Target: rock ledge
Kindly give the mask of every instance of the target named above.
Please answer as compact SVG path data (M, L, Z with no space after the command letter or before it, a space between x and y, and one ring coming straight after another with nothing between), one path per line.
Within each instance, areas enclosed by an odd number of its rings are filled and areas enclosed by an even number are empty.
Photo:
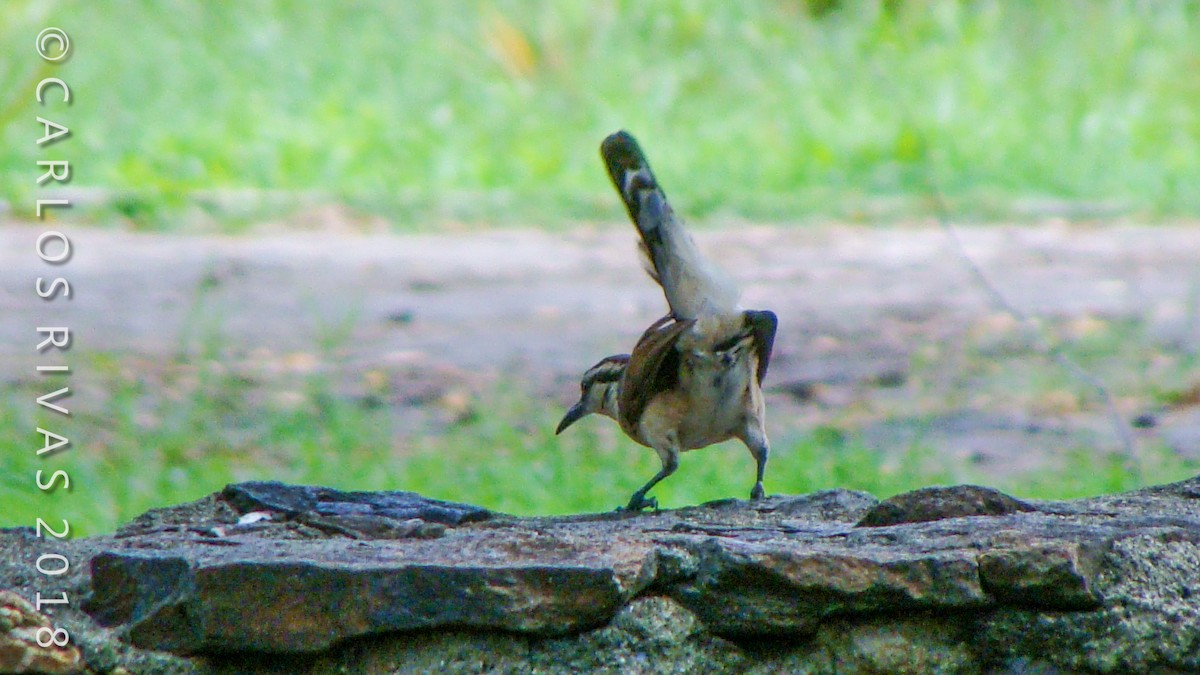
M695 668L732 672L895 670L950 672L1200 670L1200 478L1131 493L1066 502L1023 501L977 486L928 488L880 502L869 495L841 490L749 502L729 500L683 509L641 514L612 513L552 518L519 518L405 493L355 493L274 483L235 484L201 501L144 514L114 535L49 544L20 529L1 532L0 584L25 596L36 555L51 549L81 561L73 574L86 611L63 614L92 673L153 666L153 672L384 672L395 670L452 672L609 669L630 672L667 672Z

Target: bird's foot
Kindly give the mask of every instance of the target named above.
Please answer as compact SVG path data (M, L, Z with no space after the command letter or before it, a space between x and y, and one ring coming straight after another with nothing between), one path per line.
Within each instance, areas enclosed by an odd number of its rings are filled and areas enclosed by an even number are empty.
M750 494L750 500L756 500L761 499L765 497L765 492L761 481L756 483L752 490Z
M639 512L648 508L656 510L658 509L657 497L645 497L644 495L635 493L625 508L619 510L635 512Z

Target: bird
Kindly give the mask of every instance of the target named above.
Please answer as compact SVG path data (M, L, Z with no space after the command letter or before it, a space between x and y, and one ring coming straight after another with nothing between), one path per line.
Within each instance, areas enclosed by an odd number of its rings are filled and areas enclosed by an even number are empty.
M770 451L766 428L762 382L767 372L778 323L776 315L768 310L745 310L740 305L740 291L727 274L704 257L668 201L636 139L623 129L608 136L601 144L601 157L640 237L639 245L647 273L661 286L670 311L645 330L629 354L607 355L582 375L580 398L567 412L555 430L557 435L585 416L596 413L612 418L631 439L657 451L662 469L632 495L625 509L632 512L658 507L658 500L646 494L678 469L680 453L736 438L743 442L755 460L756 471L750 499L764 498L763 478Z

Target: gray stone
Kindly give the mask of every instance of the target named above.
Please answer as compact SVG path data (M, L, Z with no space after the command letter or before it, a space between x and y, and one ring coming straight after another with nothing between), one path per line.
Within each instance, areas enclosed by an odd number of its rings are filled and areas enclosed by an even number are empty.
M451 626L550 635L573 633L604 624L616 613L624 599L611 569L563 564L495 565L404 562L401 550L332 542L294 542L285 560L275 551L260 552L221 547L185 557L157 552L103 553L91 561L95 591L88 603L89 612L103 625L127 624L131 642L140 647L184 653L235 649L268 652L317 651L344 639L384 632Z
M1101 571L1095 582L1103 590L1104 602L1093 611L1057 612L1036 612L1005 609L979 623L983 659L1001 665L1025 659L1046 662L1062 670L1113 673L1152 672L1200 672L1200 550L1195 533L1182 539L1170 530L1157 533L1134 533L1113 542L1112 548L1101 557Z
M939 609L949 611L986 606L991 601L982 589L974 555L964 552L910 552L873 547L856 551L827 546L746 543L712 538L696 546L696 555L700 559L697 578L678 587L679 597L717 634L735 636L770 635L813 632L824 618L837 615Z
M970 485L947 487L929 487L894 496L877 504L857 523L863 527L873 527L933 521L948 518L994 515L1033 511L1033 506L990 488Z
M449 525L486 520L492 516L491 512L481 507L426 498L416 493L404 491L374 492L347 492L319 486L296 486L275 482L246 482L227 486L220 497L242 513L260 510L278 512L290 517L311 513L327 516L358 517L373 516L401 521L412 519Z
M1099 543L1067 543L1005 548L983 553L978 557L979 573L984 589L998 600L1011 605L1051 609L1092 609L1102 605L1102 599L1093 586L1103 554L1109 542Z
M267 493L300 499L246 499L247 490L231 489L193 503L152 512L115 535L47 543L22 530L0 531L0 582L30 598L37 580L27 573L40 551L59 550L76 562L61 581L73 598L90 592L83 615L74 604L58 618L72 630L86 666L97 672L259 673L672 672L1186 672L1200 670L1200 483L1199 479L1129 493L1071 501L1022 501L976 486L920 490L888 500L895 523L858 526L881 505L870 495L839 490L753 501L726 500L672 511L523 518L497 515L438 524L411 517L414 512L339 507L324 513L307 499L321 490L272 485ZM438 525L440 537L392 536L362 527L363 516ZM343 504L380 504L368 494L328 492ZM261 510L272 517L250 525L244 514Z

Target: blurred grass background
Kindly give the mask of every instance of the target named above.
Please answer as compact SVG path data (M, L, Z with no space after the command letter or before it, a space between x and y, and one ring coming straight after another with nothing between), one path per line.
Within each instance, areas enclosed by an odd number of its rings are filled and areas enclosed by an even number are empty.
M324 485L350 490L406 490L523 515L607 511L619 506L660 467L655 453L626 439L611 421L592 417L560 437L552 432L565 409L534 396L518 382L494 385L472 397L452 422L432 428L399 428L393 409L370 396L346 396L333 379L347 373L336 363L337 344L317 359L336 364L324 373L300 373L270 382L269 392L257 368L229 362L215 343L198 354L181 355L153 366L149 357L105 354L72 357L78 371L94 374L107 393L87 392L104 403L74 412L72 421L32 408L30 401L48 391L45 380L29 379L0 399L0 444L9 449L0 479L0 526L69 519L76 534L104 533L148 509L200 498L232 482L257 479ZM928 485L968 482L992 486L1023 498L1063 499L1115 492L1183 479L1200 473L1200 460L1178 454L1161 439L1143 442L1134 458L1090 445L1084 438L1063 437L1049 462L1032 469L997 473L959 452L938 452L921 437L936 417L895 419L896 431L914 425L918 433L899 453L869 446L836 415L832 424L808 428L775 418L766 486L771 494L797 494L836 487L867 491L881 498ZM1148 386L1154 407L1196 404L1198 356L1185 360L1145 353L1133 334L1142 326L1116 325L1064 350L1110 383L1116 396L1141 398ZM1069 375L1022 351L965 360L962 375L972 396L994 398L996 411L1017 391L1030 407L1086 405ZM684 455L677 473L652 491L665 509L748 494L754 461L741 443L732 441ZM944 365L915 363L903 396L926 400L945 385L930 374ZM48 461L34 455L43 438L30 432L38 426L71 437L74 445ZM60 468L69 470L74 489L42 493L32 489L31 475ZM857 404L850 415L867 413Z
M1147 222L1200 213L1200 8L1196 1L805 0L618 2L309 3L296 1L186 2L65 0L0 4L0 196L11 216L29 219L36 194L34 161L56 154L35 147L37 113L71 127L72 211L54 214L99 226L174 232L240 232L319 204L340 204L401 231L522 225L563 229L578 221L613 217L612 195L596 153L599 138L622 126L641 136L670 194L702 225L727 217L799 223L824 217L881 224L928 214L934 188L963 217L1008 218L1048 213L1078 217L1136 216ZM398 436L386 411L339 397L327 378L311 377L293 383L307 404L275 410L221 363L220 344L197 357L181 350L174 382L149 384L126 354L75 354L108 390L103 407L69 421L79 440L68 461L81 489L45 496L30 489L29 476L43 465L29 451L32 427L60 422L29 408L45 382L7 389L0 435L5 448L0 524L27 524L34 516L70 515L78 533L102 532L150 507L202 496L233 480L267 477L366 489L403 487L519 513L556 513L614 507L656 469L654 456L596 424L559 439L549 435L559 413L521 391L492 391L483 412L434 435ZM826 428L777 442L771 468L771 490L796 493L835 485L887 494L935 482L977 478L914 445L909 458L885 458ZM1114 461L1067 448L1062 474L1015 485L1023 496L1075 496L1179 477L1197 468L1153 448L1134 475ZM722 461L683 462L679 475L655 490L664 504L677 505L745 493L750 461L743 448L727 444ZM29 92L49 70L36 64L31 39L43 25L60 25L73 37L73 58L52 70L73 88L74 106L37 108Z
M76 104L56 120L73 127L74 188L125 217L116 221L152 229L236 229L269 212L331 200L385 216L400 230L503 223L551 227L608 211L609 195L595 153L596 139L624 126L643 138L673 196L698 217L732 213L759 220L797 220L814 213L862 219L924 211L932 178L960 213L999 216L1063 200L1086 213L1192 214L1200 204L1200 4L1192 0L1067 0L1049 3L990 0L761 0L739 3L668 0L664 2L353 2L318 5L297 1L187 2L65 0L61 2L9 2L0 7L0 81L6 82L0 170L2 197L22 214L33 204L34 138L30 36L50 17L73 35L75 54L58 72L75 88Z

